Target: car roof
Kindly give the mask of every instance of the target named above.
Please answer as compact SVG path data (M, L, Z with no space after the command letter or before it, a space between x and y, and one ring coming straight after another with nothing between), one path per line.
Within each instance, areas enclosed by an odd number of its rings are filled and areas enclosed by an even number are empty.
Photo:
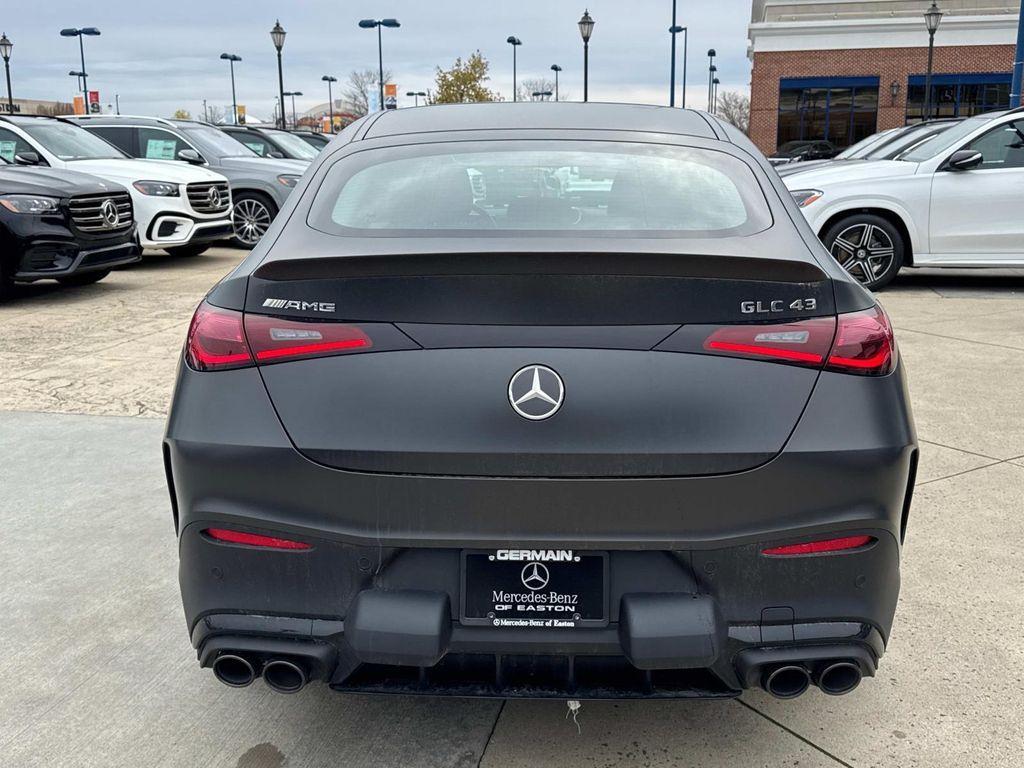
M537 102L503 103L489 102L485 103L437 105L383 111L371 117L364 138L368 139L418 133L475 130L553 129L634 131L689 135L712 139L720 138L708 117L697 111L647 105L565 102Z

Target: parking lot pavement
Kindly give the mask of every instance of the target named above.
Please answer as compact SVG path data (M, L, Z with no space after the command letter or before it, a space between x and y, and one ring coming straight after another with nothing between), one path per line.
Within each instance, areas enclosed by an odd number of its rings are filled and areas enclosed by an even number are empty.
M890 646L877 676L846 697L831 698L814 691L794 701L777 701L758 691L728 702L585 702L575 725L561 702L491 701L338 695L313 685L294 697L274 695L261 683L240 691L225 688L198 667L187 639L177 591L175 546L158 448L171 380L191 311L206 289L244 254L220 248L191 261L155 256L92 287L73 291L31 286L0 310L0 520L1 599L6 621L0 647L0 758L1 766L222 766L246 768L325 766L600 766L623 765L780 766L1019 766L1024 748L1024 646L1018 641L1024 606L1024 528L1019 524L1024 484L1024 273L911 273L880 297L893 318L909 375L922 456L903 568L903 590Z

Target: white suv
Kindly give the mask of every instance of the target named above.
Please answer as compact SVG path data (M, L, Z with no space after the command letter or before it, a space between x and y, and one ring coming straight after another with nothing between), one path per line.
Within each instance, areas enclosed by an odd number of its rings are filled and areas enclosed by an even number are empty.
M836 164L787 175L783 180L815 233L844 268L870 289L878 289L892 280L902 267L1024 267L1024 108L1005 112L989 113L966 119L891 160Z
M132 196L140 244L143 248L162 249L176 255L195 255L204 251L215 241L231 237L233 233L231 218L232 200L227 178L217 173L171 160L132 160L119 149L69 121L51 117L0 117L0 153L9 161L25 165L41 165L84 172L125 186Z

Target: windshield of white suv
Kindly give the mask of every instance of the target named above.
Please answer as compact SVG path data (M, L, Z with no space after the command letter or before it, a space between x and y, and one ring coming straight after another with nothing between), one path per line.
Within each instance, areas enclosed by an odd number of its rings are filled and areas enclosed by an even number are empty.
M293 158L305 160L313 160L318 156L318 151L301 138L285 131L273 130L267 130L266 133L274 142L285 149Z
M885 139L889 137L899 129L889 129L867 137L844 150L837 155L835 159L855 159L863 157Z
M45 120L26 120L17 124L47 150L62 161L90 160L95 159L123 159L129 156L104 140L78 126L62 122Z
M215 128L208 126L184 127L184 132L198 147L202 154L214 157L251 157L257 155L251 149L227 134Z
M895 159L903 161L919 163L928 160L960 143L966 137L991 121L996 116L990 115L981 115L967 119L901 156Z

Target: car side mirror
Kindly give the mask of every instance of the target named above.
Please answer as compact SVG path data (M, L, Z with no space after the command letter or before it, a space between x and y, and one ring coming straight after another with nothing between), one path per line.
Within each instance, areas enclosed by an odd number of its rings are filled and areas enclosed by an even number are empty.
M37 166L42 163L42 159L38 153L30 151L26 152L17 153L14 158L15 164L25 166Z
M984 160L982 153L975 150L963 149L955 152L951 155L946 164L950 170L965 171L978 167Z
M177 154L177 159L188 163L190 164L199 165L204 163L202 156L195 149L182 149Z
M285 155L281 152L276 150L272 150L268 152L268 156L272 158L279 159L284 159Z

